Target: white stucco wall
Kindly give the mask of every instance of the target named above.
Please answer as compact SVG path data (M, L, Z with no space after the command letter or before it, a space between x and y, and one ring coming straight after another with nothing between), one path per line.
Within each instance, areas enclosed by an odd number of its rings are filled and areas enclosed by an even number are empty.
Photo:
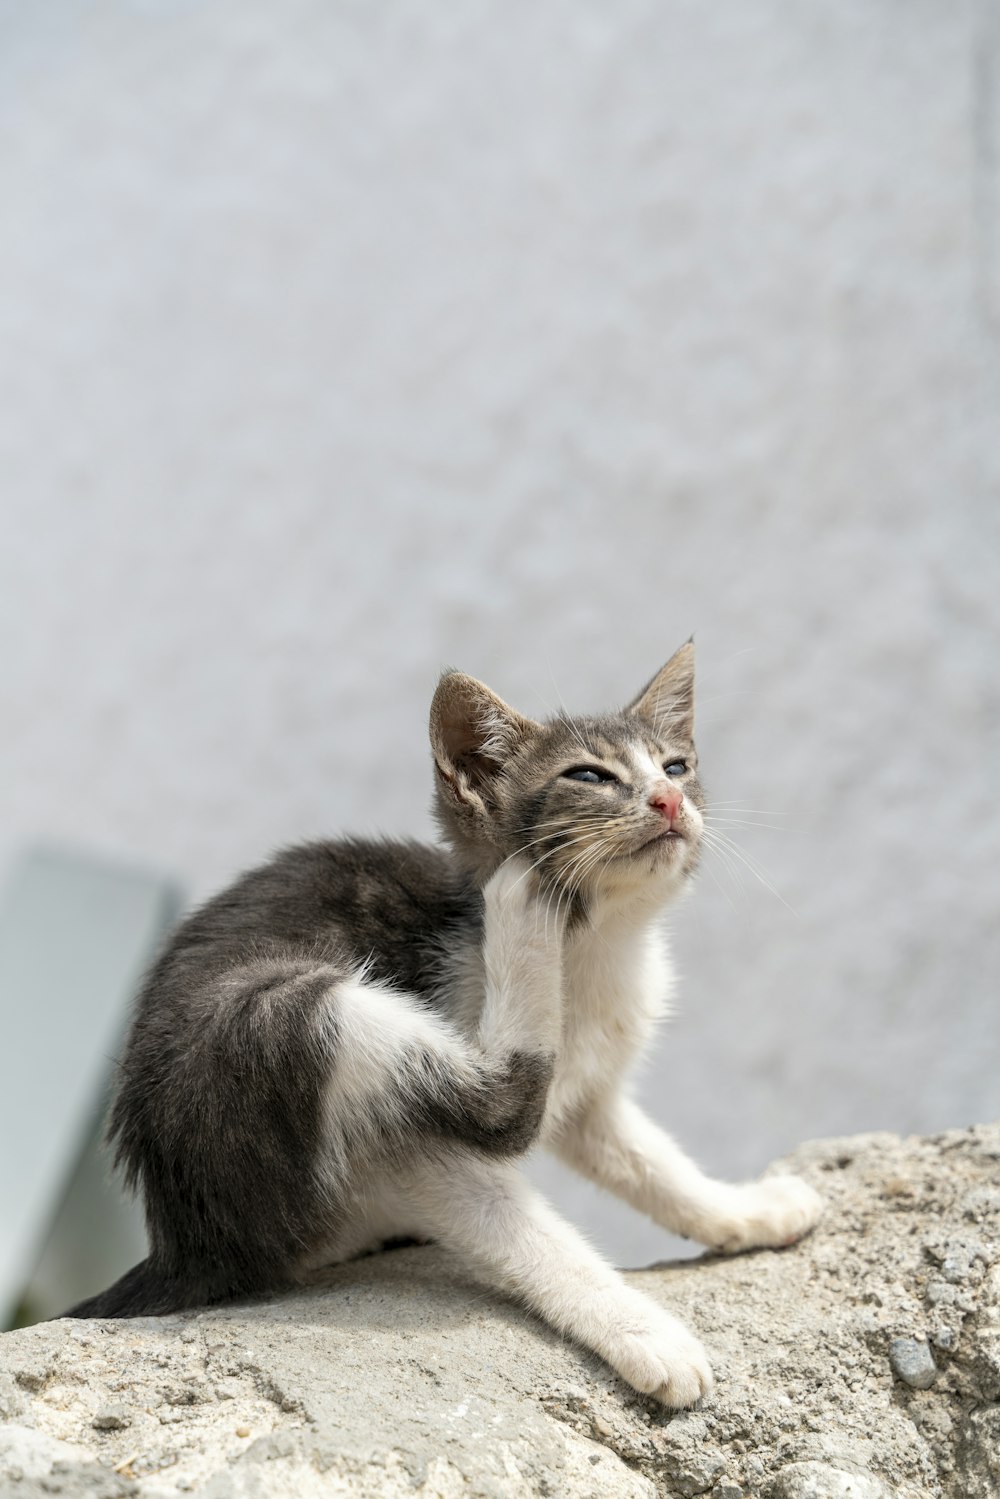
M709 788L782 829L734 828L786 902L716 864L675 922L684 1002L643 1083L650 1105L715 1169L745 1173L805 1135L880 1126L934 1128L1000 1112L998 978L997 616L1000 609L1000 23L992 5L942 1L546 0L538 3L209 0L49 0L0 6L0 610L3 619L0 862L42 836L173 870L200 896L281 842L340 828L427 833L426 707L440 666L461 665L526 710L599 707L628 696L693 628L701 657L701 754ZM579 1187L553 1188L620 1259L650 1258L662 1237Z

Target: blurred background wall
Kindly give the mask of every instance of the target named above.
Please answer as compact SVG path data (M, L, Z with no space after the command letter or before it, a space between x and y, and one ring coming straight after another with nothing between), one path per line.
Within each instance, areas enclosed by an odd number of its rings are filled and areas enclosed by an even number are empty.
M710 793L749 812L728 827L780 895L716 858L674 923L683 997L639 1088L653 1109L714 1171L747 1174L805 1136L877 1128L936 1130L1000 1111L997 762L1000 462L1000 15L989 0L716 0L544 0L540 3L326 0L51 0L32 6L0 3L0 612L3 618L0 863L40 838L169 871L197 899L282 843L340 829L428 835L427 701L445 663L478 675L528 713L622 702L693 629L700 660L700 750ZM663 1254L664 1235L546 1166L540 1177L620 1262Z

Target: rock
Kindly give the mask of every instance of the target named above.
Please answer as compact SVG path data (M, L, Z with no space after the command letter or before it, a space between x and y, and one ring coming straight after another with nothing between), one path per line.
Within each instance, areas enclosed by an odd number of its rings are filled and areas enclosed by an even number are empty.
M952 1352L957 1346L958 1338L954 1329L949 1324L940 1324L932 1329L931 1340L935 1346L947 1353Z
M0 1370L0 1420L8 1421L18 1416L24 1411L26 1399L12 1374L6 1370Z
M727 1466L725 1457L717 1448L706 1447L690 1456L684 1466L675 1472L674 1485L679 1495L687 1499L707 1493L724 1474Z
M955 1472L951 1492L963 1499L996 1499L1000 1492L1000 1406L995 1402L987 1407L981 1407L968 1413L956 1434L955 1449Z
M922 1390L929 1389L938 1377L938 1369L926 1340L904 1337L892 1340L889 1350L889 1360L895 1375L911 1387Z
M895 1499L895 1491L890 1489L879 1479L870 1475L852 1473L820 1462L809 1461L789 1465L781 1470L771 1490L770 1499Z
M743 1491L740 1485L728 1479L724 1479L712 1489L710 1499L743 1499Z
M97 1430L122 1430L132 1425L132 1416L124 1406L118 1405L104 1406L96 1413L91 1422L91 1426Z
M4 1499L47 1499L51 1495L63 1495L67 1499L127 1499L137 1493L137 1485L99 1463L83 1446L68 1443L31 1428L13 1424L0 1427L0 1492Z
M978 1209L994 1188L1000 1156L1000 1126L984 1126L926 1140L877 1135L805 1145L785 1166L808 1177L829 1200L820 1229L793 1248L664 1265L629 1275L630 1282L689 1321L712 1351L716 1392L696 1412L670 1413L626 1388L596 1359L563 1341L509 1302L484 1290L440 1249L410 1247L327 1271L311 1288L253 1305L119 1323L47 1323L0 1339L0 1496L162 1499L188 1491L214 1499L281 1499L290 1494L397 1499L555 1499L996 1499L1000 1492L1000 1217ZM932 1282L957 1293L946 1314L927 1301Z
M33 1348L29 1347L22 1358L12 1361L9 1370L17 1384L26 1390L36 1393L43 1389L56 1372L55 1361L47 1355L38 1356Z

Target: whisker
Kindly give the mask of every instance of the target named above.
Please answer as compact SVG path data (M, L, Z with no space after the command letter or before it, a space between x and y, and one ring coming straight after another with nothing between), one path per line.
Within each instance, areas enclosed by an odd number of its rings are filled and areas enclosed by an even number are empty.
M774 823L759 822L733 817L720 817L713 814L705 814L705 822L714 827L727 827L734 826L752 829L758 828L771 831L788 832L793 830Z
M585 820L595 825L605 819L595 814L586 819L578 817L571 820L565 818L555 819L548 823L543 823L536 825L536 830L547 827L553 829L536 838L532 838L504 858L503 863L508 862L529 848L551 837L555 837L560 830L570 830L581 825Z
M717 876L709 861L704 867L709 876L718 890L732 910L736 912L737 908L729 893Z
M599 860L604 849L598 844L584 850L577 856L567 872L567 878L565 888L556 907L556 920L558 921L563 898L565 897L568 903L572 902L582 885L584 879L591 869Z
M587 758L598 758L594 749L585 742L578 728L565 710L561 710L554 716L569 732L575 744L579 746L582 754Z
M740 800L717 800L713 798L711 802L706 804L709 811L721 810L754 813L770 816L782 816L781 812L777 809L763 809L744 806Z
M759 868L754 860L731 839L717 830L713 831L706 829L704 834L716 847L721 853L723 846L743 864L756 879L787 908L792 915L799 916L796 911Z
M739 888L741 893L745 893L744 881L741 868L729 849L721 843L716 843L706 829L703 835L705 846L713 851L719 858L726 872Z
M540 855L538 859L529 864L528 869L516 880L511 888L515 890L519 884L548 858L573 846L578 843L590 840L591 836L590 830L586 830L572 839L558 843L552 848Z

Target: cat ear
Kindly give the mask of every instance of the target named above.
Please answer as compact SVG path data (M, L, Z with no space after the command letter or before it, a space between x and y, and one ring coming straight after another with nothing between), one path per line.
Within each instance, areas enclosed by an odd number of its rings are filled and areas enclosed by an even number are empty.
M460 809L486 814L493 805L493 786L504 764L514 752L539 726L519 714L482 683L460 672L450 671L442 676L432 702L430 716L430 738L441 789L449 801L459 804Z
M693 638L687 641L670 659L626 710L648 720L660 730L680 738L693 739L694 717L694 647Z

